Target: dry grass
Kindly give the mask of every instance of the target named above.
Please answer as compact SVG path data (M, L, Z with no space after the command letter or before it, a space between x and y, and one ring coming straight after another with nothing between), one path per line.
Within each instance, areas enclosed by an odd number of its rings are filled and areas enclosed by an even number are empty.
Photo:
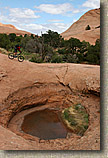
M5 49L4 48L0 48L0 53L5 54L7 55L8 53L9 52Z
M62 117L64 122L67 126L69 128L75 133L76 133L82 136L87 129L88 127L88 117L89 117L87 113L85 108L80 104L77 104L72 106L68 108L67 108L62 111Z

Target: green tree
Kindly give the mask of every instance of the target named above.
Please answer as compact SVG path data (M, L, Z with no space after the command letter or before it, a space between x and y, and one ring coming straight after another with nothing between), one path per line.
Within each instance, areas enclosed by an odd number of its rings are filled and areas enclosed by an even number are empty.
M67 40L65 44L66 48L69 52L70 53L75 54L73 53L77 53L80 49L81 47L81 43L79 39L75 38L69 38L71 39Z
M44 49L43 56L42 57L43 61L48 62L50 62L54 54L53 48L50 46L46 44L44 44Z
M16 34L14 33L10 33L9 36L10 41L13 42L16 40Z
M30 37L33 39L34 39L34 35L32 33Z
M29 40L31 39L30 36L26 36L26 35L21 39L20 44L21 44L23 49L25 50L26 49L26 45Z
M88 24L85 29L86 30L90 30L91 28Z
M29 35L25 34L24 37L27 37Z
M42 45L39 41L35 39L35 40L30 38L30 41L29 39L27 43L26 44L26 48L25 46L26 51L33 53L40 53L42 49Z
M89 42L83 41L81 42L81 46L79 50L76 54L78 58L78 63L80 63L85 62L85 58L87 55L89 45L90 46Z
M42 34L42 36L44 39L44 43L49 45L55 48L60 47L62 39L62 36L56 32L49 30L46 32L48 33Z
M7 34L0 34L0 47L4 48L8 50L11 46L11 43L9 38Z
M95 45L92 45L88 47L88 52L87 53L86 60L91 64L100 64L100 40L96 40L96 41Z
M15 41L12 41L18 43L19 43L19 45L23 37L21 36L16 36Z
M55 54L52 56L51 63L62 63L63 59L62 61L62 56L60 56L56 54Z

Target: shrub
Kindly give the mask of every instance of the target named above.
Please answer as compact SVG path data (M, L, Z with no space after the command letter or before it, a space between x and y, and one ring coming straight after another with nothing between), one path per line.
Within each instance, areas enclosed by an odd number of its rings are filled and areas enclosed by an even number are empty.
M84 128L87 130L88 129L88 125L84 125Z
M6 49L2 48L0 48L0 52L3 54L8 54L8 51Z
M74 119L73 121L71 121L70 125L75 126L78 124Z
M66 50L64 49L58 49L58 53L61 54L65 54L66 52Z
M51 64L52 63L62 63L62 56L59 56L55 54L55 55L52 56Z
M67 112L70 112L66 109L64 112L64 116L67 121L69 117L69 113Z
M90 30L91 28L88 24L87 27L86 26L85 30Z
M88 119L89 117L87 113L85 108L80 104L75 104L77 105L74 105L68 108L64 109L63 113L62 111L62 116L63 120L67 126L69 128L74 132L81 135L82 136L87 129L88 127L89 119Z
M37 56L33 56L29 61L37 63L42 63L43 62L42 58Z
M77 63L78 61L78 59L75 53L74 55L71 54L66 54L68 55L64 55L63 58L64 59L65 59L67 63Z

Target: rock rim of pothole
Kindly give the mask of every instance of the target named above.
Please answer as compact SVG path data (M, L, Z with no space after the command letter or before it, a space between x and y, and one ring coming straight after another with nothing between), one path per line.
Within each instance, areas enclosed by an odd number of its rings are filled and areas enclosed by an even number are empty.
M100 67L92 65L70 64L37 64L24 61L23 63L20 63L16 60L10 61L6 55L0 54L0 65L2 69L7 76L3 77L0 82L1 86L0 91L1 92L0 99L0 117L1 125L6 126L4 128L0 126L0 148L5 150L14 149L20 150L24 149L37 150L100 150L100 114L99 97L95 92L99 93L100 83ZM42 83L40 84L49 84L54 83L59 84L63 88L67 88L67 90L60 92L63 94L68 90L70 94L68 95L67 100L64 94L65 99L63 101L61 95L62 104L64 102L64 109L69 105L68 103L73 104L77 102L81 102L84 106L90 115L90 122L89 127L85 133L83 137L68 134L68 138L61 140L49 141L51 142L42 141L40 144L38 140L33 141L30 137L19 137L16 132L12 133L8 127L7 129L8 121L10 120L17 114L23 110L29 110L33 105L37 104L36 100L34 99L36 94L34 96L25 97L29 94L28 92L32 93L32 88L34 85ZM47 100L43 97L42 101L38 96L37 98L43 107ZM51 97L49 100L50 103L55 100L59 100L60 96L56 95L55 97ZM19 109L15 106L19 102L25 106ZM17 147L15 143L11 144L10 141L18 143ZM23 96L24 89L28 91ZM4 130L4 137L8 136L6 140L2 135ZM45 93L46 97L47 95L48 89ZM14 141L10 138L14 136ZM18 101L22 96L22 100ZM91 84L94 82L96 84ZM57 105L55 101L55 106ZM26 142L28 144L28 148L27 146ZM24 100L27 99L27 102ZM90 79L91 81L89 85ZM25 108L28 107L28 109ZM27 141L21 141L26 140ZM40 95L41 97L41 92ZM3 118L4 115L4 120Z

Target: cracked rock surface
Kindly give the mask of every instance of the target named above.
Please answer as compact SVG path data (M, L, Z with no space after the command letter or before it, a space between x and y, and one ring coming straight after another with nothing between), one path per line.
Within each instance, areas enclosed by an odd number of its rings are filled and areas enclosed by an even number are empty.
M93 65L75 64L68 63L60 64L38 64L25 61L22 63L18 62L17 59L9 60L6 55L0 54L0 73L5 75L1 75L0 82L0 149L3 150L100 150L100 103L99 99L100 89L100 66ZM83 137L77 135L73 133L67 135L66 139L59 139L47 141L43 140L42 139L40 143L38 138L20 132L20 124L23 120L24 116L28 113L37 110L47 108L56 108L60 110L60 111L76 103L81 103L86 109L89 116L89 127L85 133Z

